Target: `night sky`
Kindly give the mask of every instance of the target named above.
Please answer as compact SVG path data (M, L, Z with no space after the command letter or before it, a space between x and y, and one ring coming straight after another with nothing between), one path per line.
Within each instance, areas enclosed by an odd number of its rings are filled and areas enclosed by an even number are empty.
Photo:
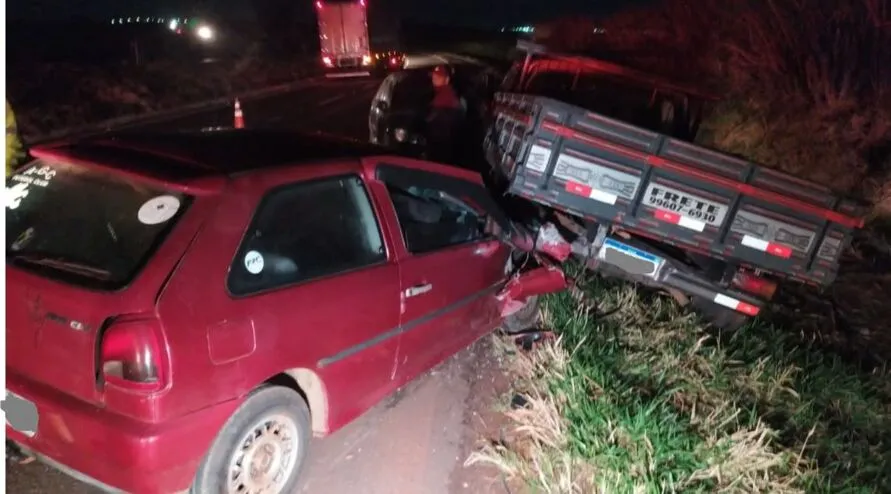
M544 19L568 13L589 14L602 13L645 0L367 0L375 17L384 16L405 17L428 21L439 21L450 24L495 26L501 24L507 25ZM249 18L254 15L248 0L23 0L7 0L7 16L11 19L35 19L64 20L82 17L98 20L104 20L116 16L167 16L192 14L198 8L226 17ZM292 0L306 4L306 13L311 13L312 0Z

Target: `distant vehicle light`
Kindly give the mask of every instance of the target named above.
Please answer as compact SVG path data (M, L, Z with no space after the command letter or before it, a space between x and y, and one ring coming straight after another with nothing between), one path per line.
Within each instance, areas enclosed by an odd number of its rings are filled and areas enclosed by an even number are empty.
M177 20L178 19L174 19L170 21L169 26L168 24L169 29L175 31L177 28L179 24Z
M322 61L326 66L331 67L333 66L333 62L331 58L327 56L323 56L325 57L322 57Z
M362 60L362 65L370 65L371 63L371 59L370 55L363 55Z
M209 26L203 25L196 30L196 34L198 38L204 41L211 41L214 37L215 33Z
M392 65L396 65L398 63L398 59L396 57L392 57L390 60L390 64Z
M322 9L323 5L322 5L321 1L317 1L316 0L315 5L317 9Z
M366 5L366 4L365 0L359 0L359 2L360 6L365 7Z

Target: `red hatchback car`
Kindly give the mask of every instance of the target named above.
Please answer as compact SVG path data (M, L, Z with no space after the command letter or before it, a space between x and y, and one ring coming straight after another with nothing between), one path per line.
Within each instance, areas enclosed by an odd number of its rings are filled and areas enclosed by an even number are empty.
M544 267L520 274L512 267L515 250L491 234L513 228L473 172L384 154L377 148L311 135L248 130L168 135L117 134L34 149L35 160L10 179L7 186L7 436L23 449L61 470L104 488L135 493L292 493L312 434L323 436L345 425L390 393L500 325L519 330L534 308L535 293L560 290L566 284L560 269Z

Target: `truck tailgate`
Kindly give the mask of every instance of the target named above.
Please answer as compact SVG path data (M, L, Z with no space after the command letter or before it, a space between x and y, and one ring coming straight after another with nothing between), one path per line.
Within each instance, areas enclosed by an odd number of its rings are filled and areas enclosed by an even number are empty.
M609 118L572 105L544 97L499 92L495 100L495 118L485 143L489 164L501 168L511 180L510 192L542 204L596 221L612 223L629 232L720 259L729 260L808 283L828 286L837 275L840 253L849 245L853 230L863 226L861 206L833 194L828 188L719 152Z

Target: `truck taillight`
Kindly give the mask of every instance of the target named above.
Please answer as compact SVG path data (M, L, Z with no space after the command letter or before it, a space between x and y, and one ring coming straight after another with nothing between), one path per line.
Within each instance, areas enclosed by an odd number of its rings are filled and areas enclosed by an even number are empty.
M362 65L370 65L371 63L371 56L366 54L362 56Z
M770 300L776 292L777 287L777 283L768 279L758 276L751 272L741 270L734 275L731 284L735 287L741 290L760 297L765 300Z
M318 9L322 9L323 6L321 1L316 1L315 3L315 7Z
M366 5L366 4L365 0L359 0L359 2L360 6L365 7Z
M327 56L323 56L322 59L323 64L328 67L332 67L333 66L333 62L331 58Z
M165 353L157 322L149 319L119 322L112 325L102 334L99 363L104 383L129 390L145 392L159 391L165 384Z

